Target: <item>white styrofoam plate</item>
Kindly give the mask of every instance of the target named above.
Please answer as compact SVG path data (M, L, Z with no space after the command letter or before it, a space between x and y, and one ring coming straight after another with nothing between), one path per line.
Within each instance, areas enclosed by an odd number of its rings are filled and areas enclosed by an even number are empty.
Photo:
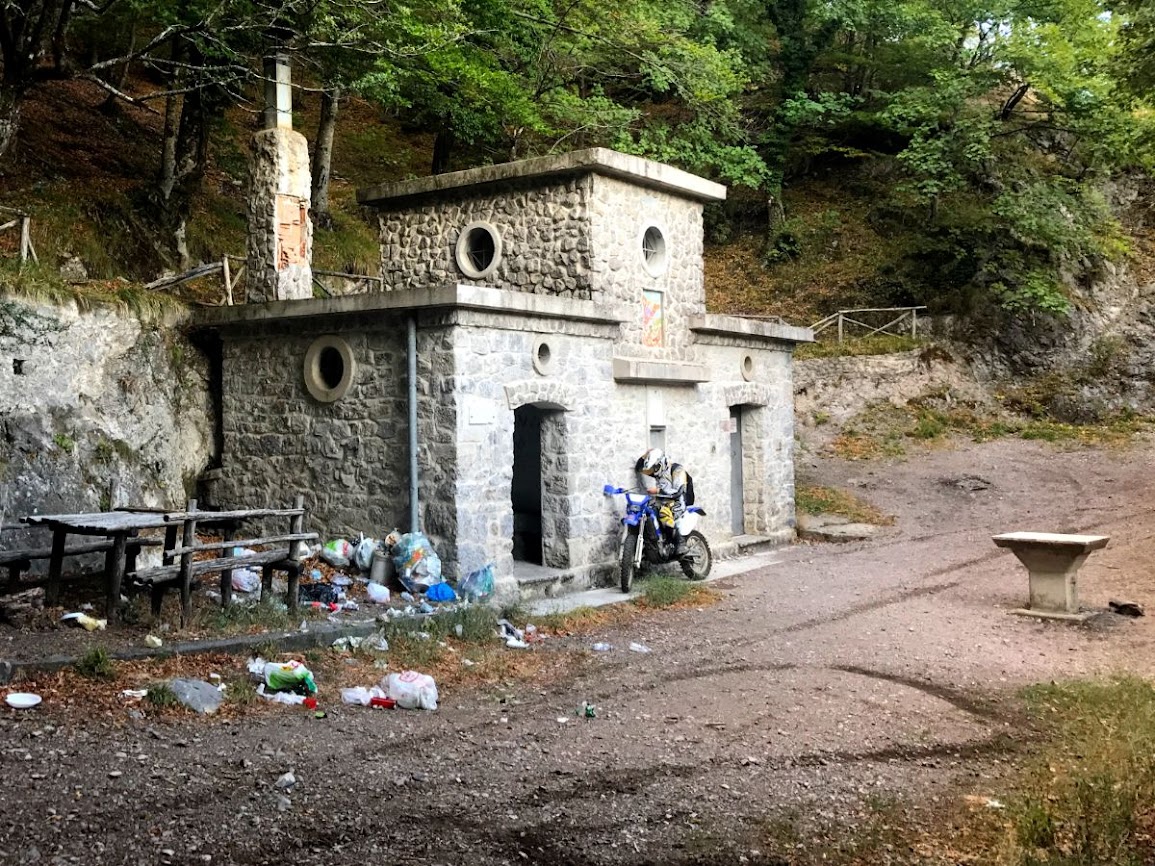
M33 693L21 693L17 692L8 694L5 699L7 704L13 708L22 709L32 708L42 702L41 696Z

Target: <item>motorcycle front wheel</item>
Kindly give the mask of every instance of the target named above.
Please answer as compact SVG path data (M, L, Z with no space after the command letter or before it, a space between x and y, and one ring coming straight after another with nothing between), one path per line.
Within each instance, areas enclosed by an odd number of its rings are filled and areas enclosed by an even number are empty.
M622 593L630 593L636 570L636 559L637 545L641 543L640 532L627 532L623 538L620 562L620 585Z
M690 580L703 580L707 578L712 568L712 553L705 537L700 531L693 531L685 538L686 553L679 561L684 574Z

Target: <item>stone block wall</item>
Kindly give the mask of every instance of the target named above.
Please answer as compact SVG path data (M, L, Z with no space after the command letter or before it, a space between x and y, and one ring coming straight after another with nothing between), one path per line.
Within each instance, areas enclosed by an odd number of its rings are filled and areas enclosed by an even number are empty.
M299 133L286 129L275 128L263 130L254 135L248 194L248 219L246 289L248 301L254 303L276 300L312 298L312 226L309 212L311 175L307 140Z
M309 525L328 534L382 534L397 526L406 527L408 514L405 321L391 319L364 330L312 319L299 324L274 325L223 334L223 432L222 477L217 493L223 506L256 507L289 503L297 492L305 493ZM305 354L315 337L337 333L349 342L356 364L355 381L345 397L332 403L320 403L307 392L302 371Z
M511 183L494 190L459 191L381 212L382 276L387 290L419 289L459 282L517 291L587 299L594 298L588 220L590 181L588 176L561 180ZM455 262L455 248L461 231L476 220L491 224L502 239L502 257L492 276L478 279L466 278Z
M604 297L623 306L631 317L623 324L618 355L631 357L683 361L694 357L693 340L687 324L690 317L705 313L702 204L665 192L646 189L615 178L594 175L590 207L590 232L593 255L594 285L601 290ZM665 336L664 345L654 347L642 345L642 292L648 289L662 292ZM652 275L646 268L642 242L645 229L654 224L665 238L666 263L661 275Z

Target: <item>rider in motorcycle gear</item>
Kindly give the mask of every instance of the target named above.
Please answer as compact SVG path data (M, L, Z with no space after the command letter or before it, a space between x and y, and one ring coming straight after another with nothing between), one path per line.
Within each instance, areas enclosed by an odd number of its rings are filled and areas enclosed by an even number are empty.
M670 461L661 448L649 448L638 460L635 466L640 486L652 495L662 496L663 501L659 511L660 522L670 530L676 544L676 554L683 557L687 552L685 538L678 530L678 521L686 512L686 489L689 476L683 466Z

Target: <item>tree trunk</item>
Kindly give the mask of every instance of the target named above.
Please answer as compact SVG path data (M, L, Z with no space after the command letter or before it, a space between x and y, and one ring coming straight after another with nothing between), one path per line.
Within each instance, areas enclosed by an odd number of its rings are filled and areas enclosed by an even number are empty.
M341 93L340 87L322 91L319 125L313 153L311 171L311 206L314 223L328 229L332 226L329 192L333 143Z
M19 127L22 97L19 91L4 84L0 84L0 159L3 158L14 141Z
M433 150L431 173L435 175L448 172L450 156L453 144L453 134L448 125L444 125L436 134Z

